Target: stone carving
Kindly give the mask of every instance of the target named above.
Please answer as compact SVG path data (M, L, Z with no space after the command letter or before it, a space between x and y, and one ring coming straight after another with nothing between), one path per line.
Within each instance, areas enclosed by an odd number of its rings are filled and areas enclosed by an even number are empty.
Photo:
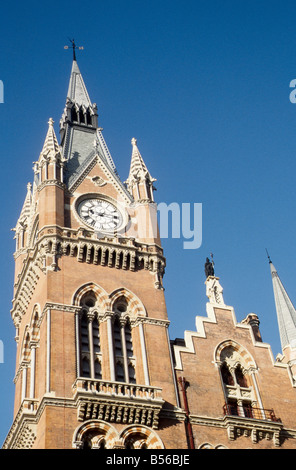
M99 176L95 176L91 178L92 182L97 186L101 187L107 184L105 180L101 177Z

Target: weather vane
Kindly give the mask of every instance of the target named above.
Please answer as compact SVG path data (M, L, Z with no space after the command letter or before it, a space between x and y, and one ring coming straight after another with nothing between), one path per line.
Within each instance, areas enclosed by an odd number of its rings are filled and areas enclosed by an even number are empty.
M75 50L77 49L82 50L85 48L82 46L76 46L74 39L69 39L71 43L71 46L65 46L64 45L64 49L70 49L68 48L72 47L73 51L73 60L76 61L76 55Z

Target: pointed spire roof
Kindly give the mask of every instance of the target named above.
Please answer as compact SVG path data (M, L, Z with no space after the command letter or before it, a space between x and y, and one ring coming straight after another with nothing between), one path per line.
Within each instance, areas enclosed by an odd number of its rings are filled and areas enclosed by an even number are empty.
M23 221L23 220L28 218L30 214L30 210L32 201L32 185L33 184L29 183L27 185L27 191L24 203L19 217L19 221Z
M70 78L67 96L72 102L74 102L80 106L83 105L87 107L92 105L83 79L76 60L73 60Z
M50 118L48 122L49 125L47 133L42 150L40 154L39 160L43 157L54 157L58 154L60 154L60 149L53 126L54 122L52 118Z
M271 260L268 255L272 279L275 302L278 321L280 338L281 342L282 349L289 345L292 347L296 347L296 311L294 306L287 293Z
M128 180L129 181L133 179L134 178L144 177L148 177L151 181L156 181L151 176L145 164L137 145L137 140L133 137L131 141L132 147L132 153L130 169Z

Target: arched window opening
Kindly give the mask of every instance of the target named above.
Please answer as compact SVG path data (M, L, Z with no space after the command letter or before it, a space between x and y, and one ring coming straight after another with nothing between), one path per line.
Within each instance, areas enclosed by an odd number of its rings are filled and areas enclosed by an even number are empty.
M136 379L134 363L133 350L132 335L131 326L128 318L123 315L127 309L127 301L122 296L116 303L113 308L117 313L114 318L113 327L114 357L115 355L115 380L128 383L136 383Z
M114 340L115 356L118 357L122 357L123 355L122 350L121 331L121 327L118 318L116 317L113 328L114 336Z
M223 364L221 368L221 373L223 381L224 384L232 386L234 385L234 381L233 377L226 364Z
M97 313L94 309L96 302L96 297L94 292L90 291L83 296L80 302L82 309L79 326L80 334L80 376L96 379L102 379L102 354L100 336L100 326Z
M131 327L129 321L128 321L125 326L124 328L125 332L125 336L126 346L127 356L128 358L133 357L133 351L132 336Z
M123 313L127 311L128 305L127 301L124 296L120 296L116 301L113 308L115 312L119 313L119 314Z
M101 353L100 335L99 330L99 323L97 318L96 317L93 321L92 325L93 337L93 342L94 352L96 355Z
M82 108L80 108L79 113L79 117L80 123L84 123L83 124L85 123L85 118L84 113Z
M94 307L96 302L96 297L94 293L94 292L91 291L84 295L81 300L81 305L87 307Z
M91 119L91 117L89 109L87 109L86 116L87 124L90 125L92 124Z
M231 415L252 418L254 415L255 410L259 410L263 407L258 405L258 400L261 405L260 397L258 397L258 388L254 386L254 380L256 380L253 373L254 366L254 362L250 355L239 345L229 340L224 347L221 345L217 352L217 358L220 364L220 371L226 402L224 406L225 413Z
M77 112L75 106L73 106L71 110L71 121L73 122L77 122L78 120Z
M106 444L105 439L102 439L99 444L98 447L100 449L104 449L106 448Z
M239 364L235 370L235 375L237 384L241 387L248 387L247 379L245 375L243 373L242 369L240 365Z
M125 441L124 445L126 449L149 449L149 446L147 442L148 436L143 433L139 432L140 433L134 433L128 436Z
M93 430L95 431L90 431L88 432L84 435L82 443L83 443L82 448L84 450L100 449L104 449L106 448L106 444L105 435L99 430Z
M88 327L88 323L87 314L85 310L84 312L81 319L80 333L81 339L81 352L89 354L90 350L89 346Z
M81 318L80 325L80 348L81 362L81 366L80 375L83 377L89 377L91 376L90 371L90 348L88 330L88 325L87 312L88 311L84 310Z

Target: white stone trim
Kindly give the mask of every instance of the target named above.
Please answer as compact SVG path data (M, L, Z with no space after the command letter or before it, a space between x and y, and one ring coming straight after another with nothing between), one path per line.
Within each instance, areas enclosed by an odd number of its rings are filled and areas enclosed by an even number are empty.
M144 374L145 381L145 385L150 385L149 374L148 367L147 354L145 340L144 333L143 324L141 321L139 324L139 330L141 347L142 359Z
M50 391L51 386L50 381L50 375L51 355L51 312L50 308L47 308L46 313L46 320L47 318L46 329L47 342L46 353L46 393L49 393Z

